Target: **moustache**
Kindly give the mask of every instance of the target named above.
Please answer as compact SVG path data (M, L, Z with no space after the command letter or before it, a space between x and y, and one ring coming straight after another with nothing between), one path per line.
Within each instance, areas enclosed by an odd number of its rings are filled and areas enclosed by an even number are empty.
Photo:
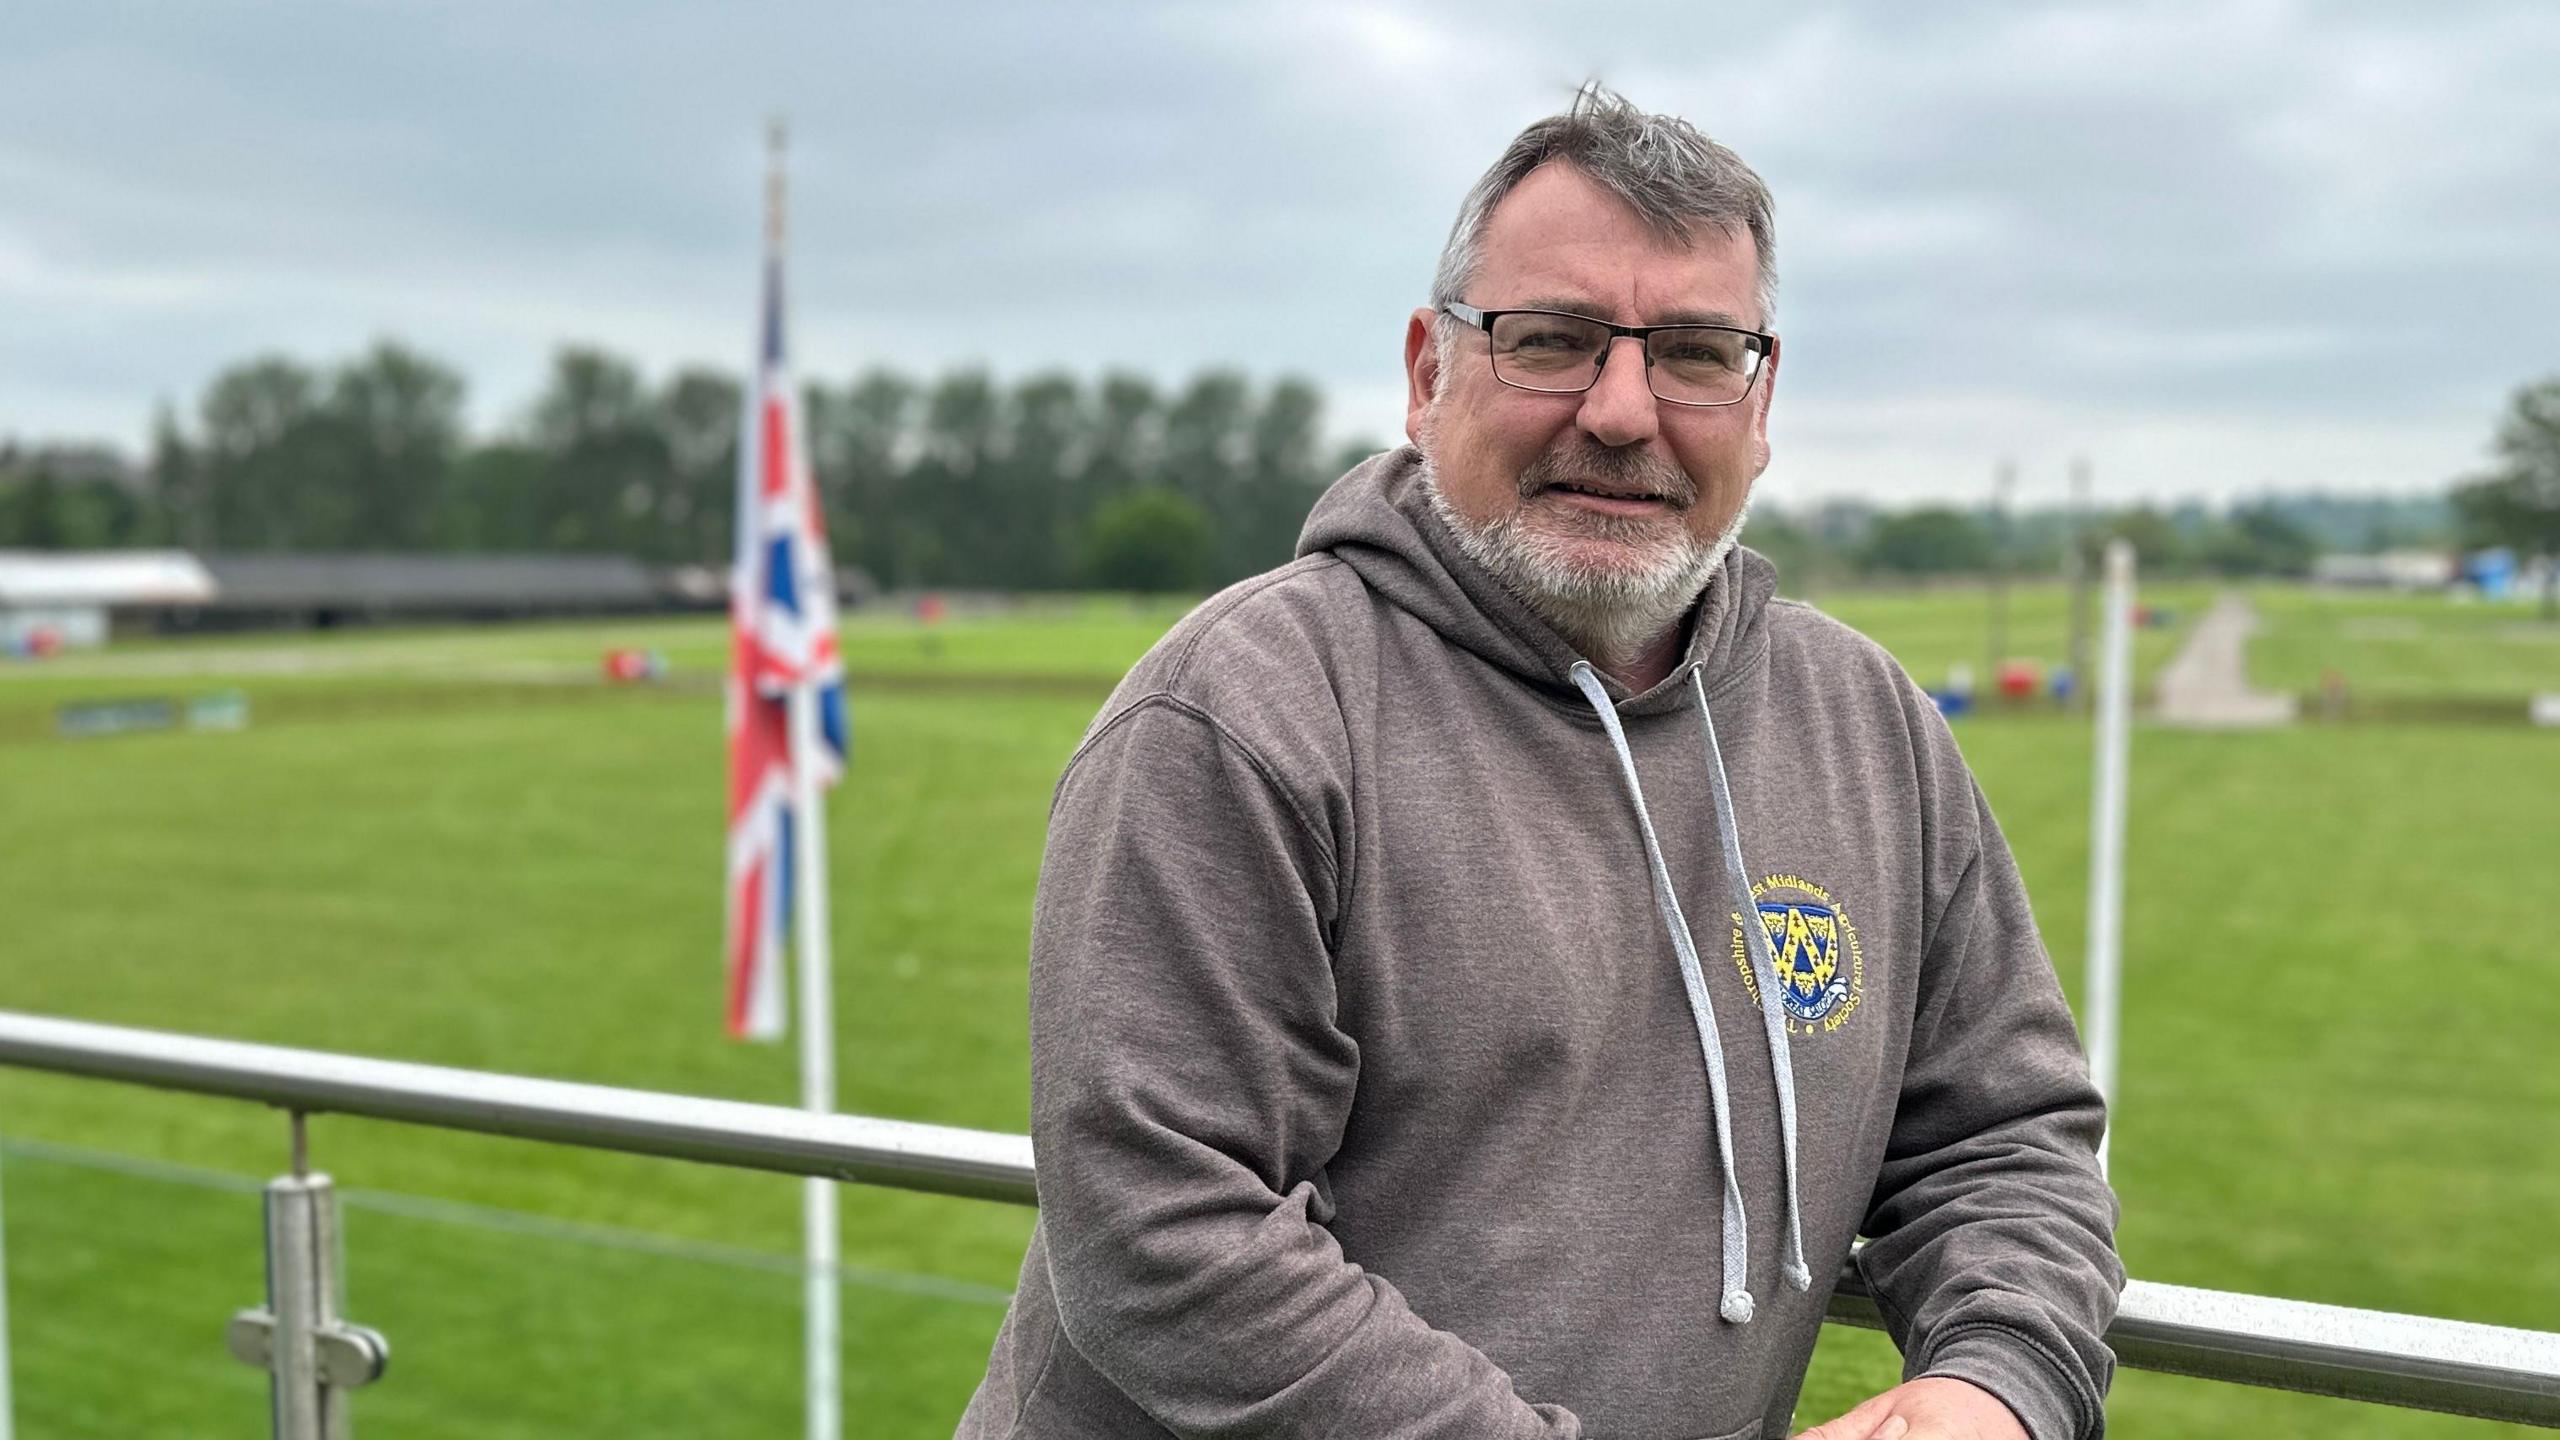
M1564 485L1610 493L1650 495L1682 511L1695 504L1700 490L1695 480L1677 466L1634 449L1620 450L1594 446L1572 451L1551 448L1520 474L1516 483L1519 497L1525 501L1547 489Z

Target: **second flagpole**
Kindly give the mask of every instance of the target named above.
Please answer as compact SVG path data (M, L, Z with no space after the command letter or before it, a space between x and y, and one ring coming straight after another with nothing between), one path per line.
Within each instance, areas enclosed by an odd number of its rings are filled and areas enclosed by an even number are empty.
M834 1035L826 876L826 822L818 770L819 726L817 685L805 682L792 687L789 697L789 728L794 796L793 808L797 954L797 1001L803 1108L829 1114L835 1109ZM812 1176L804 1181L806 1440L838 1440L841 1435L839 1238L836 1182Z
M792 805L798 1035L803 1109L824 1114L836 1109L833 1008L823 787L819 782L821 736L819 681L810 674L788 691L787 719ZM812 1176L804 1181L805 1440L842 1440L838 1194L833 1181ZM768 240L777 274L782 262L786 234L783 125L778 118L769 127Z

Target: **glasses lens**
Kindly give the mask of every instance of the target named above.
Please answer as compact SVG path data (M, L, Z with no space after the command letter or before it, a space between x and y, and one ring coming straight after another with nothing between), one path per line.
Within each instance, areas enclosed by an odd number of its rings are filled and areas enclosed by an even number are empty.
M1514 312L1500 316L1491 327L1493 365L1497 378L1515 386L1536 390L1579 391L1593 384L1609 338L1608 330L1592 321L1572 316L1534 312Z
M1764 358L1764 343L1755 334L1718 328L1699 327L1658 331L1649 338L1652 388L1660 398L1696 404L1727 404L1745 396Z

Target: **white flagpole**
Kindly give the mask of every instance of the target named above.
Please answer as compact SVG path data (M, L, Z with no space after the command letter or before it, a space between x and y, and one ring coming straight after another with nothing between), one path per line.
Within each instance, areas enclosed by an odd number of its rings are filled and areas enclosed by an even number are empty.
M11 1356L7 1323L7 1272L5 1235L6 1231L5 1211L0 1211L0 1440L9 1440L13 1433L13 1403L10 1390Z
M795 684L788 697L792 760L799 1031L803 1108L829 1114L835 1109L834 1040L822 789L817 781L819 733L817 685ZM804 1181L804 1226L806 1322L806 1434L809 1440L839 1440L841 1433L839 1239L835 1182L812 1176Z
M818 759L821 744L818 683L812 677L792 686L788 695L788 737L793 795L793 839L798 1027L803 1109L830 1114L836 1107L825 822ZM836 1188L831 1180L811 1176L804 1181L805 1427L806 1440L841 1440L839 1230ZM783 126L777 118L769 127L768 239L777 273L783 258L785 236Z
M2092 1077L2107 1106L2107 1123L2099 1142L2098 1161L2105 1176L2117 1118L2124 847L2131 711L2130 650L2134 602L2134 553L2129 541L2111 540L2105 552L2105 624L2097 701L2087 959L2088 1046Z

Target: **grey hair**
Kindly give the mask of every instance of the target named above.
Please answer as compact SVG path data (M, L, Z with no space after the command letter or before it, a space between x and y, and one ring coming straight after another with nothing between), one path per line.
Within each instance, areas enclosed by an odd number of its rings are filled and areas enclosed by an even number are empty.
M1626 203L1662 240L1684 246L1694 244L1701 225L1750 237L1755 251L1763 327L1773 323L1777 280L1772 199L1764 182L1739 156L1678 117L1647 113L1595 80L1582 85L1568 110L1529 125L1466 195L1436 268L1431 291L1432 308L1463 300L1480 262L1483 239L1495 208L1532 172L1550 162L1564 162ZM1436 329L1445 346L1450 334L1447 317L1439 316Z

